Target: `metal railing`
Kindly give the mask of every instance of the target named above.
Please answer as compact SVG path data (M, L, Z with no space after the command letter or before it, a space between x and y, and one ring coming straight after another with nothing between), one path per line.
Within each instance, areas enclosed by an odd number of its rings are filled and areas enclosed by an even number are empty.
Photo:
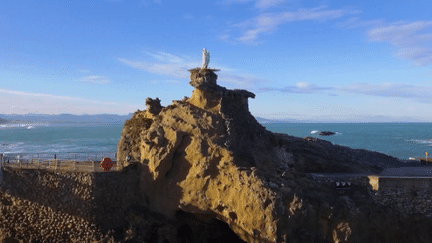
M122 165L115 160L115 152L105 151L98 151L96 152L77 152L55 153L14 153L0 154L0 167L4 167L34 169L43 169L65 171L77 171L96 172L107 171L99 165L104 157L112 158L113 167L109 170L122 170Z

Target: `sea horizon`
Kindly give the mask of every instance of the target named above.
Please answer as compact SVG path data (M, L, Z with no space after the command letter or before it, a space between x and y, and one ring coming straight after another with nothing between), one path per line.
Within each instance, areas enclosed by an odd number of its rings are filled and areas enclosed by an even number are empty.
M325 140L337 145L345 146L355 149L363 149L380 152L406 161L411 157L423 157L426 151L432 152L432 129L429 123L392 123L385 123L260 123L270 132L282 133L297 137L314 137ZM116 151L121 132L123 128L124 121L110 122L65 122L59 123L46 121L39 123L24 122L16 124L0 124L0 153L52 153L75 152ZM319 136L320 131L328 131L336 133L330 136Z

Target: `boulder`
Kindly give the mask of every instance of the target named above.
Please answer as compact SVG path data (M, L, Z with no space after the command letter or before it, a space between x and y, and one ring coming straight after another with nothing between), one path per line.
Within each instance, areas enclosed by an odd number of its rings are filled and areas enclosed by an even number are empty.
M318 134L321 136L328 136L336 134L333 132L327 131L323 131Z
M242 240L248 242L367 242L373 237L382 234L390 235L396 233L395 222L399 222L391 212L381 211L371 198L366 189L358 191L356 195L343 198L334 190L308 177L306 173L337 173L365 172L376 173L398 162L396 158L370 151L352 149L319 139L300 138L268 131L250 114L248 107L248 98L255 98L254 94L245 90L230 90L216 84L217 76L214 69L198 68L190 70L191 84L194 88L192 95L162 108L158 100L147 99L148 110L137 110L130 119L125 122L117 148L117 161L127 166L131 163L141 163L139 191L145 199L145 207L173 221L179 214L189 214L204 222L215 220L222 221ZM180 234L187 234L195 226L191 226ZM389 237L400 243L397 237Z

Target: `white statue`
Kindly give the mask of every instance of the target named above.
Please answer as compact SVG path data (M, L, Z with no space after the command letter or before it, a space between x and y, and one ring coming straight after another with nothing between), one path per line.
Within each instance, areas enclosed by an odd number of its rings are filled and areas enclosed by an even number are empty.
M208 66L210 59L210 55L208 51L204 48L203 47L202 56L202 69L207 69L208 67Z

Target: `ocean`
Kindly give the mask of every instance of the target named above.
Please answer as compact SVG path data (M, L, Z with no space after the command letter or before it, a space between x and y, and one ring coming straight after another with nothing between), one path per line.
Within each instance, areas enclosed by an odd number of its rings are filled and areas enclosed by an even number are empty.
M123 125L123 122L111 123L89 122L73 122L57 123L43 122L41 123L0 124L0 152L10 156L20 154L21 158L36 156L52 158L56 154L58 160L64 157L84 159L81 157L100 153L95 157L107 156L113 158ZM424 151L432 152L432 123L265 123L261 124L272 132L285 133L292 136L303 137L307 136L320 138L336 144L358 149L365 149L379 152L405 160L411 157L425 157ZM318 136L319 131L331 131L337 134L330 136Z

